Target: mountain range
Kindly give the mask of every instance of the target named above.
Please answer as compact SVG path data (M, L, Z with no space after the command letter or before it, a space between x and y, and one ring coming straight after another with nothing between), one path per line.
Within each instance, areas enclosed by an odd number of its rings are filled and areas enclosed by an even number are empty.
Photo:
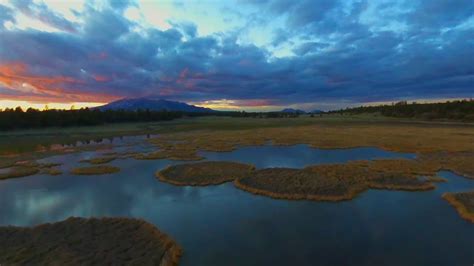
M162 110L170 111L193 112L217 112L211 109L187 104L182 102L171 101L162 99L152 99L143 97L141 98L126 98L115 101L102 106L97 107L98 109L103 110L122 110L135 111L139 109L143 110L147 109L151 111L164 111Z
M286 113L302 114L303 114L307 113L303 110L290 108L286 108L282 110L279 112Z
M167 111L175 111L186 112L203 113L218 112L218 111L208 108L196 106L181 102L162 99L157 99L146 97L139 98L125 98L115 101L109 103L95 108L103 111L108 110L120 110L135 111L141 109L141 110L160 111L166 110ZM307 112L303 110L290 108L285 108L279 112L285 113L306 114ZM321 110L315 110L309 113L321 113Z

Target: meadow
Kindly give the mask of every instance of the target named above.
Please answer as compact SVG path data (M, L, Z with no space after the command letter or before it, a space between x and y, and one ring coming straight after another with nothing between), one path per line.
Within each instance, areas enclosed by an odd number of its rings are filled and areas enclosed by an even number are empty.
M8 154L34 151L55 144L65 144L74 145L79 142L88 143L100 142L105 139L120 136L146 135L203 130L237 130L263 128L286 127L295 127L311 125L370 125L374 124L389 125L416 125L429 127L433 125L452 127L473 127L474 123L464 123L452 121L427 121L423 120L385 117L379 114L366 114L348 115L330 114L332 115L313 116L305 115L295 118L253 118L231 117L199 117L178 119L170 121L127 123L119 123L93 126L73 127L56 127L37 129L6 131L0 131L0 154Z

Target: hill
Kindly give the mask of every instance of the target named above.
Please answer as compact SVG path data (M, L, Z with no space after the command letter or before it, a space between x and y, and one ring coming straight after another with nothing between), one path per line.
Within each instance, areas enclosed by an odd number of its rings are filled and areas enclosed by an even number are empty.
M298 109L288 108L286 108L281 111L279 112L286 113L301 114L305 114L306 112L302 110Z
M195 106L180 102L172 101L161 99L151 99L142 97L144 98L127 98L115 101L102 106L98 107L97 108L103 111L108 110L122 110L133 111L140 110L161 111L165 110L168 111L191 112L199 112L203 113L216 112L216 111L208 108L200 107Z

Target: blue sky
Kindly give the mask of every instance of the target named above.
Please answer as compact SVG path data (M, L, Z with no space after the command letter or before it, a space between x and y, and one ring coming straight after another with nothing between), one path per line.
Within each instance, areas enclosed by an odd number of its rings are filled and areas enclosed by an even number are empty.
M383 0L300 0L172 1L68 1L0 0L0 108L19 104L37 107L47 104L63 108L73 104L77 106L91 106L125 97L151 97L182 101L219 109L250 110L274 110L287 106L306 109L330 109L363 104L407 100L437 100L474 97L474 0L409 0L405 1Z

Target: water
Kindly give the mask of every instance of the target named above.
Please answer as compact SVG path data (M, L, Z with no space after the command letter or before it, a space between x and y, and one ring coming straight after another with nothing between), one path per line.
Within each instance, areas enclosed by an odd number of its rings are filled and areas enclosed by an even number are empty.
M221 153L211 152L200 152L199 154L209 160L232 161L237 161L252 164L259 168L279 167L300 168L313 164L336 163L344 163L351 160L372 160L380 158L401 158L414 159L416 154L391 152L372 147L367 147L348 149L314 149L304 144L290 146L273 146L269 145L263 146L259 146L243 147L232 152Z
M139 161L128 159L115 161L111 164L123 168L119 174L102 176L44 176L40 175L17 179L0 181L0 224L25 226L62 220L70 216L121 216L143 218L170 235L180 243L185 252L180 265L471 265L474 261L474 225L460 218L452 207L440 197L443 192L474 190L474 181L446 172L439 173L450 182L438 184L437 190L425 192L410 192L371 190L362 194L354 200L336 203L322 202L277 200L248 193L234 188L232 183L206 187L178 187L157 181L153 176L153 172L176 162L166 160L150 161ZM353 159L394 158L413 158L415 155L388 152L373 148L326 150L312 149L304 145L285 147L264 146L243 148L229 153L201 153L211 160L231 160L252 163L259 167L293 167L300 168L310 164L336 162L342 162ZM94 156L91 152L52 157L48 161L63 161L65 171L80 160Z

